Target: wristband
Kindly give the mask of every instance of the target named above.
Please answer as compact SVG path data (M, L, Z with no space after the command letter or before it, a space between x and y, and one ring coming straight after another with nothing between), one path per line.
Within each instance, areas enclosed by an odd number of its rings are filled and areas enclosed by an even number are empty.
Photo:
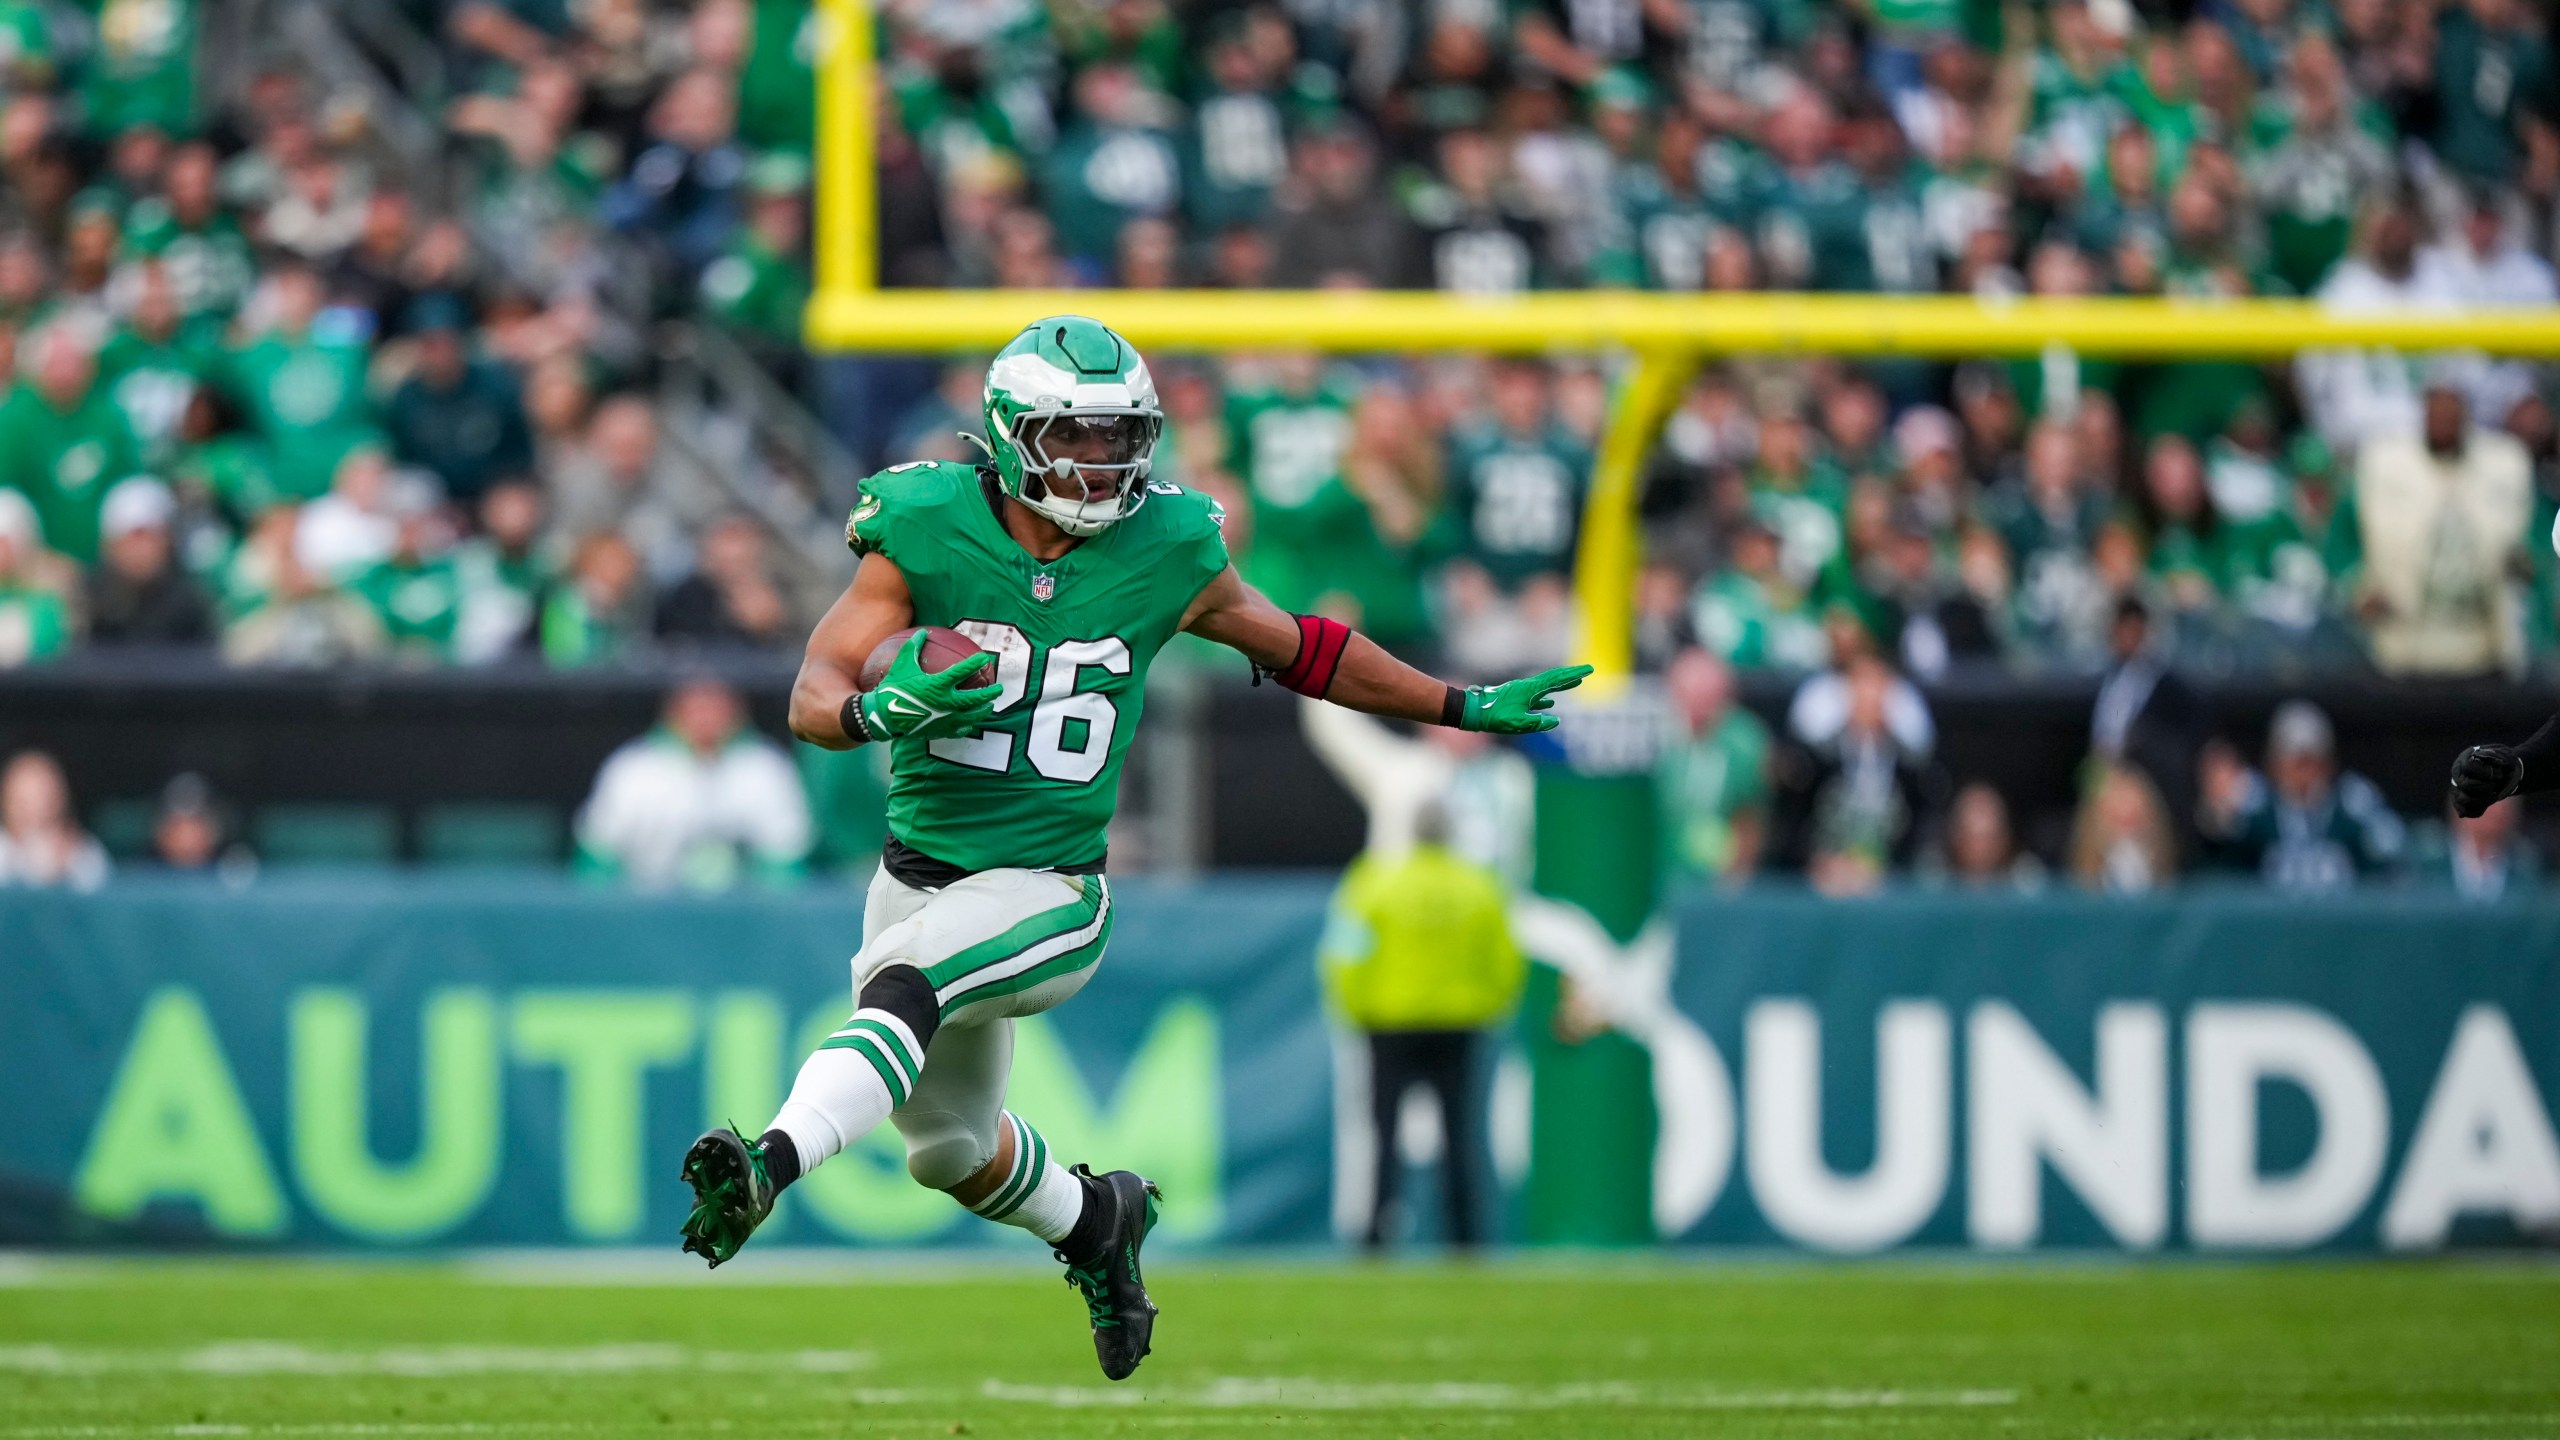
M858 742L871 742L876 740L865 723L861 703L865 697L865 692L855 691L841 704L839 715L840 726L848 738Z
M1440 726L1451 728L1460 728L1463 722L1465 706L1465 692L1457 686L1447 686L1439 721Z

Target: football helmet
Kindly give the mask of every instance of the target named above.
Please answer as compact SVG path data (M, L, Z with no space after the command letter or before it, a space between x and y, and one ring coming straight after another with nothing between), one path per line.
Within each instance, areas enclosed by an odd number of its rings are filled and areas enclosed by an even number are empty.
M998 354L989 368L984 397L985 439L1003 491L1076 536L1092 536L1134 512L1145 500L1154 451L1165 426L1147 364L1127 340L1092 318L1071 315L1045 318L1030 325Z

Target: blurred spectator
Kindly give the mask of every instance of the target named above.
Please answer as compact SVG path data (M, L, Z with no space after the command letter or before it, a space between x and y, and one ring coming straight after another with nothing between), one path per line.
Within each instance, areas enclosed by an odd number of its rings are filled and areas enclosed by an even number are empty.
M1569 579L1582 509L1583 490L1593 457L1554 417L1548 372L1536 361L1505 359L1492 366L1489 413L1484 422L1461 430L1451 442L1447 511L1454 553L1484 570L1507 594L1534 583L1560 584Z
M2259 140L2248 170L2250 193L2266 211L2272 274L2298 293L2313 293L2347 250L2355 207L2360 198L2384 192L2398 179L2391 149L2395 136L2378 109L2356 98L2331 40L2315 29L2295 38L2282 93L2266 108L2275 138Z
M2304 410L2319 434L2335 448L2351 453L2366 439L2412 435L2422 430L2418 380L2412 360L2391 351L2303 351L2293 366ZM2447 308L2459 302L2444 277L2422 273L2416 263L2423 222L2415 207L2388 196L2367 200L2358 250L2336 266L2317 294L2325 308L2349 314L2412 308Z
M703 272L698 287L705 313L736 336L767 369L788 382L795 381L802 344L802 316L809 294L805 252L808 167L797 155L764 156L749 168L746 181L747 220Z
M532 368L525 387L525 406L533 445L535 474L547 480L585 452L594 399L584 365L578 358L565 356L543 361Z
M110 332L96 357L100 380L113 398L135 440L137 463L147 467L165 467L178 458L185 440L180 429L195 392L210 379L217 353L205 321L190 325L179 311L176 288L164 265L148 262L124 270L118 285L130 291L121 326Z
M2443 826L2424 829L2413 848L2413 875L2420 884L2449 889L2467 900L2486 902L2532 895L2540 889L2543 864L2535 845L2521 834L2524 800L2520 797L2510 797L2489 806L2480 816L2467 819L2449 812Z
M1208 235L1261 220L1288 166L1284 117L1274 95L1278 80L1267 47L1254 44L1255 19L1232 14L1206 38L1205 90L1193 107L1191 132L1184 156L1183 193L1187 217L1200 232Z
M2369 780L2336 767L2332 728L2326 714L2310 702L2294 700L2277 708L2270 725L2264 776L2249 770L2219 742L2206 748L2201 769L2199 824L2210 851L2231 866L2256 871L2271 887L2298 895L2329 892L2394 873L2402 858L2405 828Z
M96 645L179 646L209 645L214 637L211 602L200 583L177 562L172 527L177 504L169 488L156 479L137 477L120 482L107 496L103 509L104 552L101 563L90 573L86 598L88 640Z
M2433 127L2424 136L2431 157L2454 176L2477 183L2509 186L2524 178L2529 158L2538 170L2538 187L2547 195L2553 178L2551 117L2555 96L2549 41L2549 15L2515 0L2463 0L2434 9ZM2412 18L2425 25L2426 10L2420 8Z
M1944 783L1925 746L1911 743L1909 718L1898 728L1893 719L1897 689L1908 685L1873 655L1858 655L1838 674L1807 683L1838 695L1837 723L1793 724L1800 747L1789 760L1782 786L1785 851L1825 895L1856 895L1876 890L1889 872L1906 867L1937 819Z
M1486 1130L1476 1067L1485 1036L1511 1012L1525 980L1527 963L1510 931L1507 890L1495 872L1460 858L1450 849L1447 813L1428 801L1414 815L1413 846L1398 853L1367 852L1350 867L1335 897L1319 955L1331 1006L1367 1040L1375 1186L1365 1241L1372 1250L1384 1247L1399 1218L1395 1205L1403 1165L1398 1132L1407 1094L1418 1085L1430 1089L1441 1124L1442 1189L1450 1244L1468 1250L1483 1242L1478 1151Z
M389 658L413 666L430 666L450 659L460 604L458 580L452 562L444 552L446 536L440 515L414 508L398 517L391 554L353 576L348 589L371 606L387 638Z
M1170 105L1149 89L1136 67L1107 63L1093 65L1076 76L1071 85L1071 118L1042 166L1042 187L1060 251L1088 275L1098 277L1106 272L1123 227L1132 220L1169 214L1180 204L1181 166L1164 122Z
M574 546L600 531L618 531L656 580L671 581L684 575L692 559L691 528L711 517L694 511L662 446L657 421L648 402L634 393L611 396L595 408L584 449L564 459L547 480L551 492L554 528Z
M749 878L772 880L796 877L812 843L812 823L797 772L780 748L748 726L740 697L721 681L705 678L685 682L668 697L659 728L619 748L607 759L575 824L580 860L591 870L643 888L725 889Z
M647 648L652 610L649 587L635 551L621 535L605 530L580 541L567 575L553 585L540 607L538 644L545 659L554 666L572 667L631 659Z
M2104 763L2084 796L2072 826L2069 866L2073 881L2084 889L2113 894L2144 894L2173 885L2178 871L2178 834L2157 789L2142 771L2123 764Z
M33 502L47 546L85 566L96 561L99 549L99 512L108 489L135 470L140 456L133 432L107 387L99 383L95 342L74 325L58 323L44 327L31 338L31 383L20 384L0 404L0 488L14 489Z
M1755 511L1738 518L1727 567L1702 581L1692 602L1692 625L1702 645L1737 667L1803 670L1818 667L1829 659L1828 640L1803 591L1782 572L1780 540L1774 528Z
M2110 498L2084 486L2074 431L2059 420L2046 420L2029 431L2018 475L1997 482L1983 494L1983 518L2005 543L2016 572L2016 611L2024 642L2043 658L2093 662L2101 649L2110 595L2095 563L2098 538L2109 517Z
M1662 755L1662 802L1675 875L1728 885L1748 880L1760 866L1769 823L1771 738L1765 724L1735 700L1732 669L1724 660L1694 647L1674 658L1664 675L1677 726Z
M372 438L371 408L366 389L367 344L350 311L323 311L324 294L319 276L306 262L285 259L272 270L251 313L265 316L264 328L247 327L252 337L229 352L224 368L226 382L267 442L276 489L287 498L306 501L325 493L345 456Z
M2467 307L2486 309L2548 307L2560 302L2560 284L2549 261L2509 237L2497 191L2477 188L2466 199L2458 229L2443 242L2421 249L2415 261L2429 291L2451 296ZM2518 361L2491 363L2484 360L2471 367L2468 390L2474 415L2489 423L2501 422L2534 388L2532 366Z
M1434 427L1422 409L1423 400L1396 383L1376 383L1361 396L1353 412L1351 432L1341 460L1342 483L1366 510L1365 533L1353 532L1353 546L1334 555L1334 566L1357 609L1361 630L1382 645L1409 650L1428 641L1433 627L1423 588L1424 557L1435 549L1433 528L1443 501L1443 457ZM1227 528L1231 545L1251 542L1231 515ZM1222 476L1195 477L1215 494Z
M222 208L217 185L219 158L211 143L195 141L176 146L166 163L159 194L137 196L125 219L124 249L131 256L157 259L172 285L181 314L190 321L208 317L227 318L245 302L257 278L250 245L234 218Z
M29 750L16 754L0 772L0 887L16 886L94 890L106 882L111 866L106 852L79 824L72 807L68 781L56 759L44 752Z
M1410 202L1433 288L1446 291L1480 294L1516 293L1544 284L1551 278L1546 258L1549 242L1547 224L1524 205L1508 173L1504 144L1485 130L1464 126L1444 133L1438 142L1439 179L1419 189Z
M1515 596L1504 596L1481 568L1453 564L1443 574L1442 609L1446 619L1445 649L1451 667L1470 680L1561 664L1572 641L1573 614L1566 585L1550 577L1530 582Z
M162 792L152 830L152 857L163 867L181 873L219 873L226 882L241 883L254 875L257 863L254 854L235 837L233 818L202 776L189 771L173 777Z
M1931 682L1944 677L1952 665L1996 659L2002 647L1998 624L1983 598L1965 585L1960 572L1941 562L1937 538L1925 518L1909 506L1896 506L1880 549L1860 566L1860 582L1870 601L1882 645L1911 673Z
M34 507L19 493L0 488L0 670L47 658L59 652L70 639L70 619L63 595L48 582Z
M2195 807L2196 760L2209 730L2203 700L2177 674L2154 639L2149 607L2136 597L2118 601L2109 633L2110 662L2102 674L2090 722L2090 757L2102 766L2129 768L2150 784L2153 802L2165 808L2170 835L2184 834L2192 824Z
M438 477L452 500L469 507L498 479L527 472L533 461L531 436L515 379L502 367L468 354L469 313L457 297L439 292L421 296L406 309L404 328L416 345L416 367L391 396L384 416L395 454L403 463L422 467Z
M452 558L458 605L453 637L453 658L464 664L485 664L520 652L531 646L539 604L553 571L538 547L544 520L542 495L531 483L508 479L490 488L481 498L479 532L456 547Z
M735 94L731 78L707 68L690 70L669 84L648 112L650 144L636 155L625 178L604 197L602 214L610 226L644 235L681 274L691 277L713 260L736 222L736 197L745 173L747 158L734 142Z
M1366 539L1366 509L1342 479L1342 465L1351 437L1350 398L1320 355L1294 351L1272 359L1268 386L1238 386L1230 392L1224 420L1229 442L1227 464L1247 488L1252 516L1253 544L1244 558L1244 575L1283 608L1305 613L1317 609L1335 580L1334 559Z
M1954 887L1980 892L2032 893L2044 888L2044 865L2016 845L2008 804L1996 788L1978 780L1959 789L1948 807L1941 861L1945 881Z
M1351 285L1372 288L1403 283L1412 272L1412 231L1406 218L1376 184L1374 152L1355 120L1336 115L1317 122L1299 144L1296 183L1282 191L1271 249L1280 261L1273 281L1282 286L1305 287Z
M294 552L303 566L316 575L332 581L343 581L361 574L388 558L397 544L401 514L421 508L419 496L400 493L406 488L383 452L370 446L351 451L339 462L329 492L299 509L294 534Z
M2529 456L2512 436L2472 426L2464 393L2453 376L2440 371L2425 387L2423 432L2413 437L2381 437L2368 441L2358 458L2352 500L2363 569L2356 583L2356 607L2367 623L2375 663L2392 675L2453 675L2520 670L2525 660L2512 580L2531 573L2523 547L2534 510Z
M753 519L734 514L715 523L703 536L697 569L658 602L655 629L660 640L710 647L775 645L788 639L784 632L790 618L781 595L765 567L763 531Z
M297 553L295 514L280 508L254 532L234 562L233 605L235 614L221 639L223 656L233 664L325 668L370 659L382 653L389 640L375 611L361 600L344 593L329 576L315 572Z
M1936 746L1935 719L1918 687L1873 655L1862 634L1850 632L1838 666L1805 679L1792 695L1786 719L1787 732L1797 744L1818 748L1834 743L1848 724L1861 687L1870 683L1880 689L1880 719L1897 746L1916 754L1929 754Z
M418 232L414 204L406 191L388 187L375 189L365 197L364 214L354 243L338 255L325 274L325 289L332 303L363 311L371 320L371 334L387 337L398 329L414 298L407 262Z

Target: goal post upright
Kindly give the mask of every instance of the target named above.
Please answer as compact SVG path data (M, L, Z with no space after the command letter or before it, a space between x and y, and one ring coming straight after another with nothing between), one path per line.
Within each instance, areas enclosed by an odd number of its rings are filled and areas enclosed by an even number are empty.
M878 273L876 147L877 66L871 0L818 0L814 152L812 156L814 191L812 262L815 296L859 297L875 292ZM812 329L813 349L820 342Z

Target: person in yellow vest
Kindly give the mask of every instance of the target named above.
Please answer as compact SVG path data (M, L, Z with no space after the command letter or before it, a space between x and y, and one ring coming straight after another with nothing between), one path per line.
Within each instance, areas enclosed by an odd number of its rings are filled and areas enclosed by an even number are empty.
M1442 1180L1451 1243L1472 1248L1484 1239L1475 1166L1483 1128L1475 1072L1480 1036L1505 1020L1519 998L1527 965L1508 924L1506 887L1495 871L1457 856L1450 847L1448 812L1435 801L1418 808L1411 847L1365 853L1351 866L1337 892L1319 958L1329 1000L1342 1020L1366 1038L1370 1062L1376 1185L1365 1241L1381 1248L1394 1218L1398 1175L1397 1122L1405 1095L1416 1085L1427 1086L1437 1102L1443 1136Z

